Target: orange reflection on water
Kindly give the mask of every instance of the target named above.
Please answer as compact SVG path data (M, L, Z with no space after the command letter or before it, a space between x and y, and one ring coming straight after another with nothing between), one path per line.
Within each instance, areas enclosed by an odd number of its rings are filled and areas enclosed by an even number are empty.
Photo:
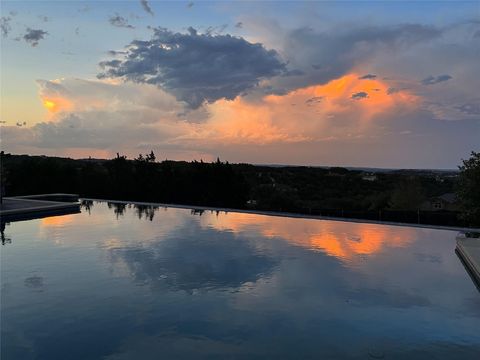
M372 256L380 253L387 248L408 246L415 237L415 230L405 227L395 227L383 225L337 221L329 221L310 219L274 217L242 213L229 213L218 217L209 213L202 221L208 222L203 224L219 230L230 231L237 233L258 232L263 236L273 238L281 238L292 244L316 251L321 251L331 256L337 257L343 261L352 261L362 255Z
M41 219L41 227L48 227L61 226L72 222L74 214L69 214L71 215L66 215L54 216L46 217Z

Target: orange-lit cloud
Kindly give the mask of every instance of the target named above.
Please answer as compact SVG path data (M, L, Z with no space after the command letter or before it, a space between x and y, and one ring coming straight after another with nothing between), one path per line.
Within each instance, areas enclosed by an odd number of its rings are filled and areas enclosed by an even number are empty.
M59 97L41 97L42 102L44 107L51 113L64 112L70 111L73 109L73 105L71 101L65 98Z
M367 120L372 118L375 115L392 109L397 106L413 107L418 103L418 98L414 95L405 91L392 94L388 94L389 84L376 79L360 79L358 74L352 73L333 80L323 85L316 85L298 89L293 91L286 95L271 95L266 97L266 102L274 106L279 106L286 111L286 105L293 105L300 107L305 111L308 107L312 111L325 116L354 111L359 118ZM366 93L368 97L358 100L353 99L351 96L357 93ZM317 99L317 101L308 101L311 99Z
M201 110L187 113L181 123L177 115L181 110L181 106L173 102L172 97L157 89L144 86L143 98L127 96L132 91L139 93L142 87L138 85L69 79L42 82L40 96L45 107L52 114L59 114L67 112L106 111L118 114L119 111L135 111L135 117L130 121L150 117L146 122L157 122L163 126L170 123L183 132L169 140L174 143L229 144L266 144L276 142L290 142L319 141L345 137L347 134L364 131L375 116L393 111L397 112L402 109L412 109L418 104L418 97L406 91L388 94L389 85L383 81L375 79L361 80L358 74L352 73L333 80L323 85L316 85L294 90L284 95L267 95L261 98L251 99L238 96L233 100L219 100L211 104L206 105L207 117L199 122L194 119L199 116ZM359 100L352 99L352 95L360 92L368 94L366 98ZM160 98L159 102L154 102L154 95Z
M322 85L315 85L297 89L283 95L263 95L255 94L244 97L240 96L231 101L222 99L196 110L185 111L184 107L173 96L154 86L98 80L64 79L40 82L40 97L44 106L48 111L51 131L45 132L47 136L63 134L55 139L43 139L41 134L33 137L44 141L49 149L52 143L68 138L74 139L65 150L72 156L83 154L108 157L123 148L130 154L138 152L138 148L155 149L168 148L168 157L179 155L185 158L185 154L201 154L202 158L216 158L218 147L234 145L241 146L279 144L294 144L338 141L382 136L385 132L375 119L380 118L384 120L402 113L415 110L419 100L415 95L405 90L388 95L389 84L382 80L372 79L362 80L357 73L351 73ZM352 95L359 92L366 93L368 97L358 100L352 99ZM46 131L44 126L38 130ZM74 111L74 116L67 116Z
M238 213L230 213L226 215L218 217L213 214L204 214L201 220L203 225L213 227L218 230L231 231L238 233L245 233L249 231L258 231L264 236L272 238L276 237L281 238L293 244L315 251L320 251L346 262L358 260L362 256L373 256L381 253L387 247L403 247L408 245L415 237L412 229L400 227L393 228L388 226L363 223L355 223L335 221L322 221L307 219L291 219L279 217L269 217L261 215Z
M377 116L382 115L388 116L389 112L396 112L415 109L419 102L418 97L407 91L388 94L389 84L376 79L360 80L358 74L352 73L331 81L323 85L316 85L298 89L284 95L268 95L257 101L249 101L238 96L234 101L220 100L208 106L210 117L206 125L196 127L191 136L197 140L207 139L211 141L264 144L274 142L287 142L318 141L344 137L351 132L367 132L371 121ZM366 98L355 100L351 95L362 92L368 94Z

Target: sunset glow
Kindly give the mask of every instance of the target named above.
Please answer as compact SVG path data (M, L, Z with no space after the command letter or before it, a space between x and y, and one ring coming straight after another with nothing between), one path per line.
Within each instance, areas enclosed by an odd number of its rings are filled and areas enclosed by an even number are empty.
M48 110L53 111L54 111L56 106L55 102L48 100L44 100L44 105Z
M454 13L432 1L424 5L430 15L424 18L409 10L410 6L397 3L355 5L349 2L278 2L273 7L261 2L199 3L187 8L179 2L155 2L151 11L141 16L142 8L138 1L104 3L89 2L81 12L73 2L62 7L44 6L42 1L29 7L22 2L5 2L2 20L2 134L2 146L7 152L41 154L76 157L81 155L112 157L118 152L133 157L142 149L153 150L166 158L179 160L222 159L232 162L283 164L424 168L453 168L476 146L480 132L476 74L480 71L477 58L479 26L468 17L477 10L473 3L459 2ZM41 59L27 65L24 59Z
M42 98L41 96L44 107L51 113L55 113L59 112L68 111L72 109L74 105L71 101L65 98L58 97L54 98Z

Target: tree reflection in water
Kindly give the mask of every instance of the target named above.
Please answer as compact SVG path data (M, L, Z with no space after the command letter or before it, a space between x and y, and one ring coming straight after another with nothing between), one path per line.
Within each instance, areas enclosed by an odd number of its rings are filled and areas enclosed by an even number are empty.
M5 222L1 222L0 226L0 230L1 244L4 245L9 244L12 242L11 238L10 238L7 236L5 234L6 223Z
M90 214L91 214L91 210L94 204L95 203L91 200L82 200L80 204L80 208L83 209L84 209Z

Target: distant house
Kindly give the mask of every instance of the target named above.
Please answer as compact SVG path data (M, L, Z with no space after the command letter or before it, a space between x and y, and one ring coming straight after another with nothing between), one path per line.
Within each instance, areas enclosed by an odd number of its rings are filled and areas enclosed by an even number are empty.
M454 211L459 211L459 205L457 196L453 193L445 193L445 194L431 198L422 203L421 210L430 211L439 211L443 210Z
M362 178L363 180L368 181L376 181L377 179L377 175L373 173L367 173L362 176Z
M250 200L248 200L247 203L248 206L255 206L257 205L257 201L252 199Z

